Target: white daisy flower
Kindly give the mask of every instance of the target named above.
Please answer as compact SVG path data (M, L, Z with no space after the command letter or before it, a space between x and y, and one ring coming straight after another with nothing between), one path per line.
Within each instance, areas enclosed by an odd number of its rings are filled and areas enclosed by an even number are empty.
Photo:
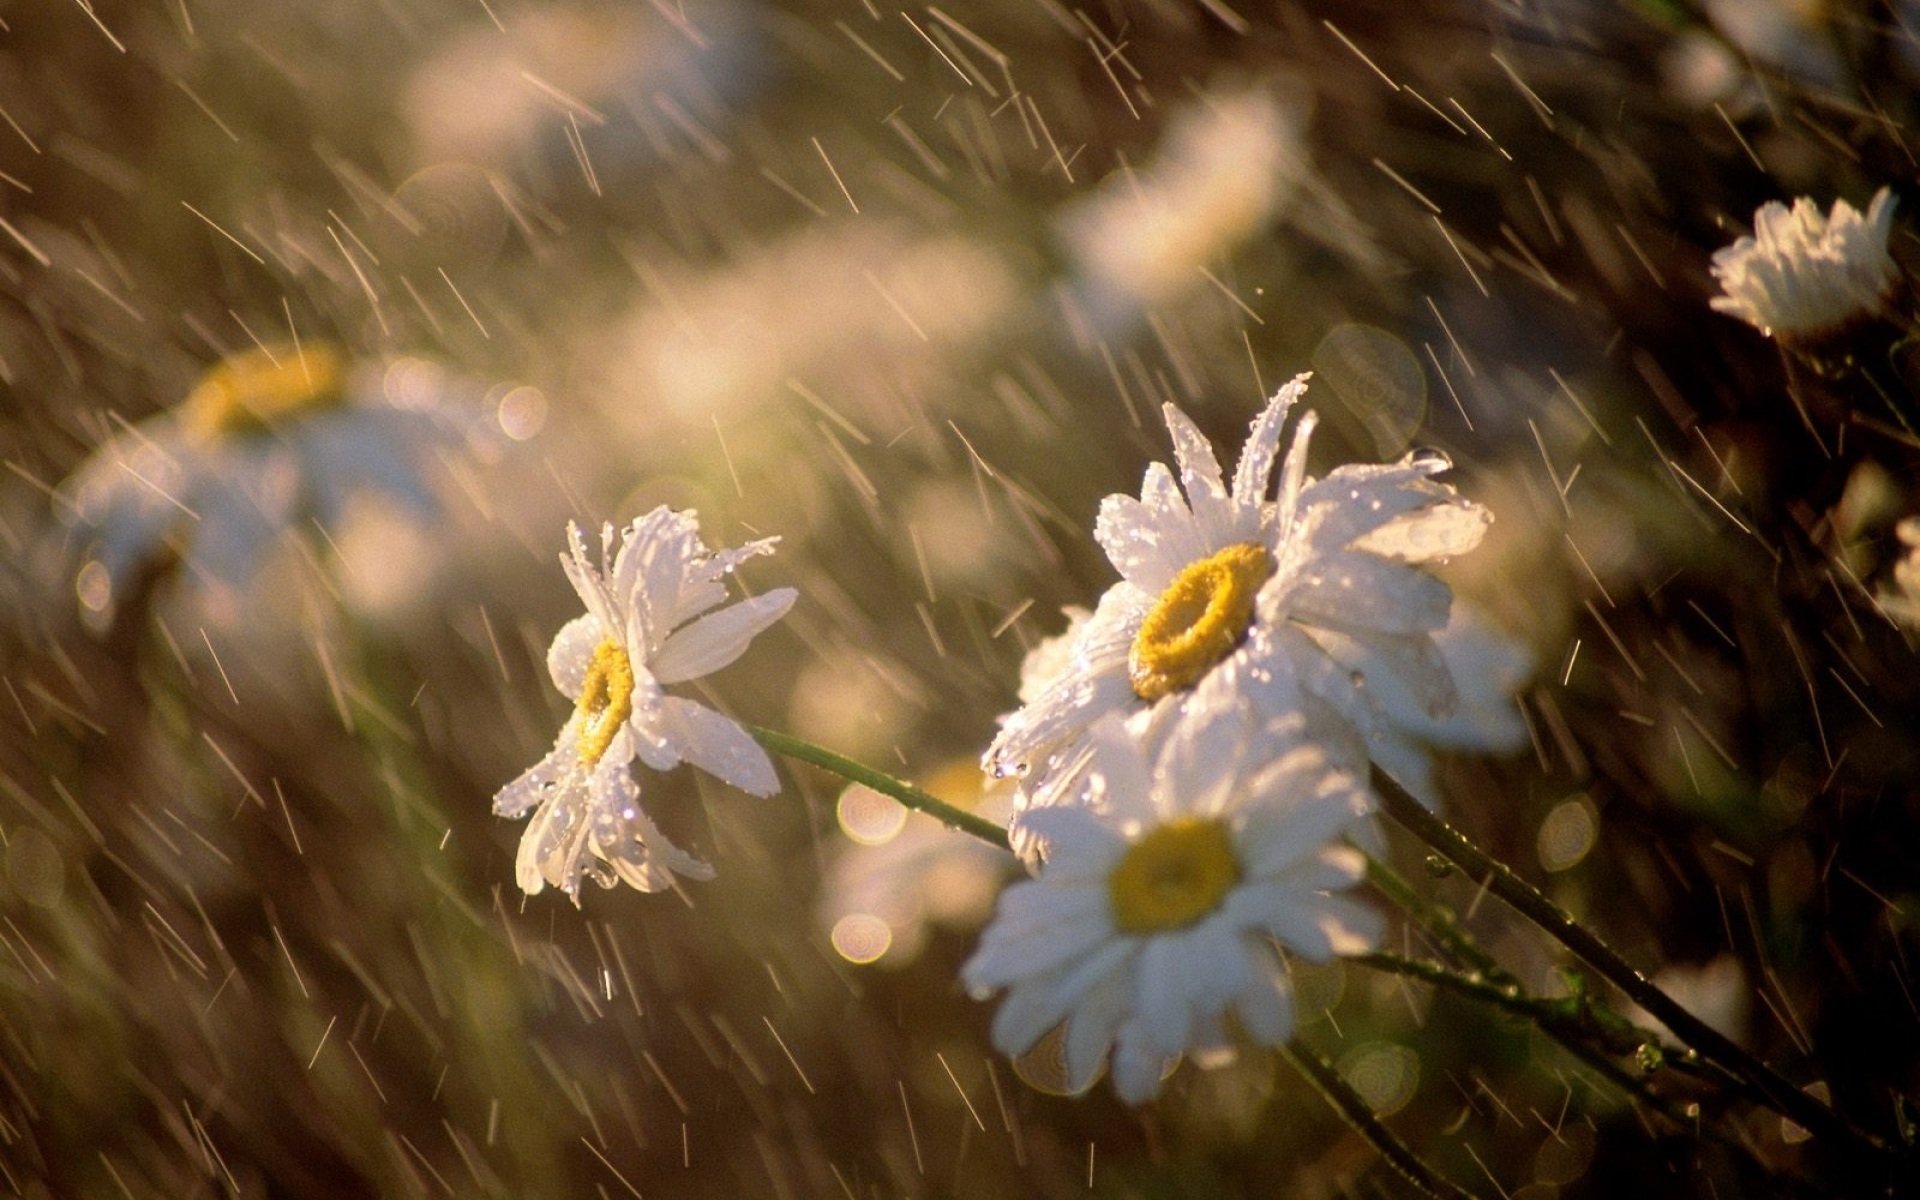
M603 525L599 566L595 567L578 526L568 523L569 550L560 562L587 612L564 625L549 648L548 665L553 683L575 706L548 755L494 796L494 813L515 819L537 808L520 844L515 877L525 893L537 894L549 883L576 899L583 874L606 888L623 881L646 893L668 887L674 872L698 879L712 878L712 867L668 842L646 814L631 767L634 758L657 772L688 762L753 795L770 795L779 785L767 754L738 723L697 702L666 694L662 687L707 675L736 661L754 636L788 612L798 593L787 587L718 608L728 596L723 581L742 561L772 552L776 537L714 552L701 541L695 514L661 506L621 530L617 554L612 524Z
M258 348L229 356L209 369L182 404L109 438L62 486L64 505L79 533L77 589L85 618L105 628L142 575L177 559L192 580L219 590L247 584L278 540L317 521L323 529L339 523L353 495L378 492L425 516L437 507L422 481L425 461L436 449L463 441L470 432L431 396L403 385L406 363L351 365L341 349L323 342Z
M1714 254L1711 269L1725 293L1710 300L1713 309L1741 319L1784 343L1806 343L1837 332L1850 323L1881 313L1892 298L1901 275L1888 249L1895 200L1888 187L1878 190L1864 215L1843 200L1836 200L1829 215L1823 215L1810 198L1796 198L1791 209L1775 200L1756 210L1753 236L1745 236Z
M1361 882L1365 858L1339 839L1369 810L1370 797L1353 775L1335 769L1319 747L1300 739L1299 719L1255 733L1247 710L1217 709L1180 728L1154 765L1114 718L1092 734L1082 802L1037 810L1026 817L1046 846L1038 878L1009 887L962 979L980 995L1007 990L991 1031L997 1049L1018 1057L1063 1023L1064 1068L1069 1091L1091 1086L1111 1048L1115 1090L1130 1103L1153 1097L1169 1061L1189 1053L1214 1062L1232 1052L1234 1027L1258 1045L1284 1044L1293 1031L1292 989L1276 945L1314 962L1372 949L1385 931L1381 914L1339 892Z
M1218 703L1250 703L1263 721L1304 712L1311 735L1326 744L1338 763L1358 772L1369 758L1369 740L1390 730L1385 701L1406 702L1437 721L1452 712L1457 688L1432 636L1448 624L1452 591L1421 566L1474 548L1491 520L1487 511L1430 478L1451 466L1437 451L1418 451L1391 465L1346 465L1315 481L1304 473L1314 415L1301 419L1282 468L1277 502L1267 497L1288 411L1306 389L1304 374L1281 389L1255 421L1229 488L1205 436L1176 406L1164 407L1181 475L1156 462L1148 469L1140 498L1110 495L1102 504L1095 534L1120 576L1076 635L1067 665L1044 691L1006 719L983 764L996 775L1028 770L1027 804L1045 804L1053 780L1082 759L1087 730L1110 713L1138 721L1149 739L1181 714Z

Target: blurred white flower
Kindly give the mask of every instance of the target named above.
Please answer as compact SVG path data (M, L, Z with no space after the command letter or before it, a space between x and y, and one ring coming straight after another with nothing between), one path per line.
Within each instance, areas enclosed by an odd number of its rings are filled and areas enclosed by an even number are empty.
M844 416L857 420L862 395L895 395L903 378L919 378L955 351L994 331L1012 313L1022 292L1016 261L987 244L955 232L922 236L893 223L865 222L791 233L724 267L666 259L643 264L651 299L619 315L581 353L601 365L594 383L614 417L649 438L656 436L662 412L701 425L774 404L800 404L813 386L831 395L830 412L853 406Z
M1111 293L1129 304L1151 305L1206 282L1200 271L1258 232L1275 215L1308 171L1303 106L1285 105L1264 89L1245 89L1192 106L1172 122L1155 162L1140 171L1126 170L1112 177L1092 196L1066 209L1058 221L1059 235L1098 297Z
M1913 630L1920 630L1920 517L1908 517L1897 524L1895 532L1904 549L1903 556L1894 564L1892 586L1882 588L1879 598L1882 609L1891 617Z
M1415 796L1432 808L1439 800L1433 772L1433 753L1438 750L1509 753L1526 746L1529 732L1514 697L1534 673L1535 661L1529 649L1479 615L1471 605L1456 600L1448 626L1433 637L1456 688L1457 700L1448 714L1438 718L1422 706L1412 692L1401 688L1380 688L1371 692L1380 718L1370 743L1370 757Z
M1029 772L1028 806L1042 805L1060 793L1048 780L1072 772L1092 724L1111 713L1135 720L1148 740L1216 705L1250 704L1263 721L1303 713L1309 732L1344 766L1359 772L1369 758L1367 740L1391 726L1390 712L1406 707L1443 721L1457 705L1457 687L1432 635L1448 626L1451 590L1421 566L1474 548L1491 520L1486 510L1429 478L1451 466L1438 452L1418 451L1392 465L1344 465L1318 481L1304 474L1314 415L1302 419L1283 465L1277 503L1267 497L1288 411L1306 389L1304 374L1281 389L1254 422L1229 490L1206 437L1177 407L1165 406L1181 478L1158 462L1148 469L1140 498L1110 495L1102 504L1095 535L1121 576L1075 635L1067 664L1043 690L1008 717L983 762L993 773Z
M849 843L839 845L825 877L816 915L838 953L851 962L898 966L913 961L936 926L969 931L985 921L1001 884L1013 864L1002 849L928 819L912 819L899 803L858 784L843 791L836 811ZM935 772L924 785L936 796L1003 825L1012 814L1011 785L985 779L970 759Z
M325 531L341 520L357 493L384 494L424 517L437 507L422 478L426 460L434 451L466 442L475 430L433 394L394 386L400 364L352 366L338 346L313 343L258 348L228 356L209 369L182 404L108 438L61 488L79 541L77 588L83 615L98 628L109 625L138 577L176 558L193 581L220 590L247 584L279 539L317 523Z
M662 686L685 682L728 666L744 652L753 636L785 614L797 596L789 587L717 608L728 597L723 581L742 561L772 552L775 539L763 539L735 549L710 551L700 538L695 514L661 506L622 530L617 555L612 524L602 527L600 565L595 567L577 525L568 524L569 549L560 562L587 611L561 628L547 654L552 683L576 705L548 755L494 796L494 813L516 819L538 806L520 844L515 876L524 892L535 895L550 883L576 899L583 873L605 888L623 881L646 893L668 887L674 872L698 879L712 878L711 866L670 844L645 813L630 765L635 758L657 772L688 762L751 794L770 795L778 786L765 752L739 724L702 704L666 694Z
M517 177L536 167L587 184L585 160L591 164L592 184L608 190L636 181L640 172L692 149L709 157L727 157L732 105L765 82L758 28L744 9L733 3L702 4L697 14L664 22L622 7L563 2L501 8L504 28L485 20L435 38L430 52L402 87L399 112L419 163L470 162Z
M1300 721L1255 732L1246 710L1219 709L1181 728L1153 764L1115 719L1104 722L1091 738L1089 767L1081 776L1085 802L1037 810L1026 817L1046 846L1038 878L1009 887L962 978L975 994L1008 991L993 1024L993 1043L1007 1055L1022 1055L1061 1023L1068 1090L1090 1087L1111 1047L1115 1089L1129 1102L1143 1103L1156 1093L1167 1062L1189 1052L1214 1063L1232 1052L1228 1016L1258 1045L1281 1045L1293 1031L1292 989L1275 944L1314 962L1373 949L1385 928L1379 913L1337 892L1361 881L1365 859L1339 839L1369 810L1369 795L1353 775L1336 770L1319 747L1299 739Z
M1878 190L1864 215L1843 200L1836 200L1829 215L1823 215L1813 201L1802 196L1790 208L1776 201L1763 205L1755 214L1755 232L1714 253L1711 269L1725 293L1710 300L1712 308L1748 322L1765 334L1786 343L1807 342L1838 331L1851 322L1878 314L1888 305L1901 276L1887 248L1895 200L1889 188Z

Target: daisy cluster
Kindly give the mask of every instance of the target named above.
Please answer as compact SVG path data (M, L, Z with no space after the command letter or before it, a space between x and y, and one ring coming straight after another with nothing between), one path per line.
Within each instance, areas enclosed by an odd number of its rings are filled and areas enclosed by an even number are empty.
M1343 466L1318 479L1306 471L1314 414L1283 433L1308 381L1304 374L1284 386L1257 417L1231 478L1194 422L1174 405L1164 408L1176 465L1150 465L1139 496L1113 495L1102 504L1094 534L1121 578L1065 634L1030 657L1021 708L1008 716L982 761L989 774L1020 778L1012 839L1036 875L1008 890L964 976L975 993L1006 992L992 1034L1002 1052L1023 1055L1058 1029L1070 1087L1088 1087L1108 1061L1120 1096L1144 1102L1181 1055L1215 1062L1241 1041L1278 1046L1294 1031L1286 953L1315 962L1375 948L1384 928L1378 914L1348 894L1365 876L1365 857L1346 842L1365 831L1375 804L1366 779L1373 763L1431 796L1427 749L1456 712L1462 688L1440 643L1451 629L1452 593L1430 568L1480 542L1491 516L1435 477L1451 467L1444 454L1419 450L1392 464Z
M1500 717L1518 652L1497 635L1453 621L1452 593L1431 568L1481 541L1490 514L1435 478L1452 465L1437 451L1417 451L1392 464L1342 466L1317 479L1306 468L1315 416L1287 425L1308 384L1304 374L1282 387L1258 416L1230 478L1197 425L1174 405L1164 408L1177 465L1152 464L1139 494L1104 501L1094 533L1120 576L1091 611L1070 610L1070 629L1031 651L1022 671L1021 702L985 753L984 770L1012 792L1008 838L1033 875L1007 889L962 977L976 995L1006 994L992 1026L996 1046L1016 1057L1057 1035L1070 1090L1085 1089L1108 1068L1122 1098L1143 1103L1182 1056L1218 1062L1244 1042L1278 1046L1293 1035L1294 1011L1287 955L1317 962L1377 947L1385 922L1351 893L1366 877L1366 857L1348 841L1366 833L1376 804L1367 779L1374 764L1431 796L1430 747L1443 744L1506 748L1518 720L1456 720L1463 692ZM725 580L742 561L772 551L772 539L716 552L702 542L693 514L658 508L619 532L603 527L597 560L576 527L560 563L586 611L559 630L548 656L553 684L573 705L548 755L494 797L498 815L532 817L519 846L517 882L529 894L556 886L577 901L582 880L655 892L680 877L710 879L712 867L670 843L645 811L635 765L662 772L685 761L748 793L767 795L778 785L764 750L740 724L668 689L729 665L795 602L792 588L726 604ZM912 840L871 872L838 871L828 890L836 947L857 963L877 960L896 931L914 943L953 836Z

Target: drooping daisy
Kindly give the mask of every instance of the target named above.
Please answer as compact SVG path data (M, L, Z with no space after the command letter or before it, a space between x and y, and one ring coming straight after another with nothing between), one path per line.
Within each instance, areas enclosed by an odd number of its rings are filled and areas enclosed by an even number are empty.
M1283 464L1277 500L1268 495L1287 413L1306 388L1303 374L1282 388L1255 421L1229 488L1205 436L1176 406L1164 407L1181 475L1158 463L1149 466L1140 498L1110 495L1102 504L1095 535L1121 576L1077 633L1066 665L1043 692L1007 718L983 762L995 774L1029 771L1028 805L1047 803L1048 779L1081 760L1087 730L1110 713L1143 723L1149 740L1184 712L1216 703L1248 703L1265 721L1300 713L1341 765L1358 771L1369 758L1369 740L1389 728L1379 696L1391 693L1439 720L1455 705L1456 687L1433 638L1449 621L1451 590L1422 566L1474 548L1491 520L1485 509L1430 478L1451 465L1437 452L1420 451L1390 465L1346 465L1315 481L1304 473L1314 415L1301 419Z
M1852 323L1883 312L1893 296L1901 276L1888 248L1895 198L1885 186L1875 194L1865 215L1840 199L1825 216L1810 198L1797 198L1790 209L1777 201L1764 204L1756 213L1753 233L1714 253L1711 269L1725 293L1710 300L1712 308L1743 320L1783 343L1804 345L1836 334Z
M1046 845L1037 878L1009 887L962 978L975 994L1007 991L993 1024L993 1043L1007 1055L1019 1056L1061 1025L1068 1090L1090 1087L1110 1050L1114 1087L1125 1100L1140 1104L1155 1095L1168 1062L1189 1053L1211 1062L1232 1052L1236 1031L1259 1045L1283 1044L1293 1033L1292 988L1275 944L1314 962L1373 949L1385 928L1380 914L1340 892L1362 880L1365 859L1339 839L1369 811L1369 795L1352 774L1335 769L1319 746L1300 738L1300 720L1256 729L1246 709L1220 708L1178 728L1154 763L1114 717L1091 734L1082 801L1031 811L1026 820Z
M77 588L84 616L95 626L106 627L141 575L177 560L191 580L220 589L242 585L252 577L273 544L293 531L336 525L353 495L381 493L423 516L436 508L422 477L433 451L468 440L475 430L420 388L408 386L407 362L354 364L336 345L310 342L302 346L269 346L231 355L211 367L180 405L108 438L62 487L64 507L76 532Z
M494 813L515 819L535 810L520 844L515 875L524 892L535 895L550 883L576 899L583 874L606 888L623 881L646 893L667 887L674 872L696 879L712 878L712 867L670 843L645 813L632 760L660 772L687 762L752 795L770 795L778 786L768 755L737 722L697 702L665 693L664 687L702 677L737 660L755 635L785 614L798 594L788 587L726 605L725 579L742 561L773 552L775 537L713 552L700 539L695 513L661 506L621 530L616 554L614 526L604 524L597 567L577 526L568 524L569 549L560 562L587 612L562 626L547 653L551 681L575 705L549 754L494 796Z

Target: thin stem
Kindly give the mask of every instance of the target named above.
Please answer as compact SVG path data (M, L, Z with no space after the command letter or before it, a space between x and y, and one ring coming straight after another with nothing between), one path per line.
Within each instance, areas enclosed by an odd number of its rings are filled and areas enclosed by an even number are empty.
M1011 851L1007 831L998 824L943 801L907 782L797 737L748 724L747 731L766 748L782 755L805 762L890 797L907 807L927 814L955 829L978 838L1002 850Z
M1369 968L1414 979L1482 1002L1531 1022L1569 1049L1596 1048L1613 1055L1639 1055L1647 1046L1658 1051L1658 1065L1753 1097L1752 1085L1692 1052L1664 1044L1656 1032L1635 1025L1579 991L1564 997L1534 996L1511 982L1458 972L1440 963L1408 958L1383 951L1352 956L1347 960ZM1641 1093L1657 1101L1651 1093Z
M1852 1142L1882 1157L1888 1153L1885 1144L1790 1082L1682 1007L1602 940L1505 865L1489 855L1425 807L1377 767L1372 772L1372 785L1386 813L1433 849L1458 864L1495 894L1590 966L1681 1039L1752 1085L1769 1108L1789 1117L1816 1136Z
M1381 1123L1364 1098L1348 1084L1333 1065L1315 1052L1289 1043L1278 1047L1281 1057L1312 1084L1325 1100L1408 1181L1427 1195L1452 1200L1478 1200L1475 1194L1455 1185L1438 1174L1409 1147Z
M1457 959L1494 983L1512 982L1512 977L1491 954L1481 948L1460 923L1451 910L1422 896L1407 879L1382 860L1367 856L1367 881L1388 900L1403 911Z

